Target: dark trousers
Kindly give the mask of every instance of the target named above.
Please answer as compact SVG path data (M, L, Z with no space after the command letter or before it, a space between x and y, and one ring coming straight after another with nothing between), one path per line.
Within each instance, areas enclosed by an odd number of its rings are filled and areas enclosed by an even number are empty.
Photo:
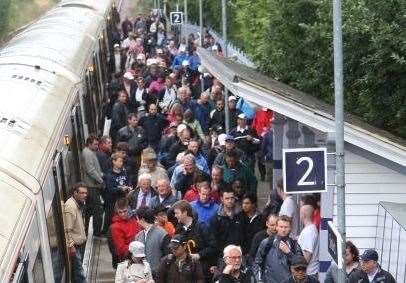
M76 252L74 256L73 254L72 261L72 272L73 278L72 282L77 283L85 283L86 279L84 275L84 271L82 266L85 247L85 244L81 244L83 245L79 245L75 246Z
M101 201L101 197L100 188L88 188L88 195L86 211L85 217L86 223L86 230L88 229L89 221L90 221L90 217L93 216L93 227L94 235L96 236L100 236L102 230L103 216L104 211L103 206Z

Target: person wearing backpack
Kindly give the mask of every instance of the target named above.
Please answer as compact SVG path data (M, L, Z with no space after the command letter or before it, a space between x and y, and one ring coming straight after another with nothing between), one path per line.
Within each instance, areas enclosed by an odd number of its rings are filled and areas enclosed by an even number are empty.
M291 228L291 219L286 216L279 216L277 223L277 234L269 237L263 240L260 245L257 252L253 266L253 270L256 277L259 282L270 283L278 283L283 282L291 276L291 272L290 270L292 258L296 255L303 255L300 247L296 240L289 237L289 235Z
M155 282L158 283L204 283L204 278L202 266L199 260L190 256L189 247L189 241L186 241L184 236L180 234L174 235L169 244L170 254L162 258L160 265L158 269Z

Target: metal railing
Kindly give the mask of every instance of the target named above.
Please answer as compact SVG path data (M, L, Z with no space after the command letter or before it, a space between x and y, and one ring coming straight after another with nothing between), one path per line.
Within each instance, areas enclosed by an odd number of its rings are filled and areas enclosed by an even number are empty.
M230 42L228 42L227 47L227 54L231 57L235 57L239 63L243 64L250 67L255 67L255 65L245 53L237 47L235 46ZM189 24L184 24L182 27L182 32L184 36L186 36L192 33L196 34L200 33L200 27L197 25L191 24L187 23ZM225 47L223 38L218 33L211 29L208 29L210 34L212 35L216 42L217 42L222 46L223 50Z
M84 274L88 282L90 282L90 278L91 274L90 269L92 267L93 261L93 244L94 246L93 239L93 216L91 216L89 221L88 234L85 249L82 266L84 271Z
M377 227L376 234L375 247L379 255L379 261L382 268L388 271L393 275L397 282L406 282L406 213L406 204L393 203L387 202L380 202L378 210Z

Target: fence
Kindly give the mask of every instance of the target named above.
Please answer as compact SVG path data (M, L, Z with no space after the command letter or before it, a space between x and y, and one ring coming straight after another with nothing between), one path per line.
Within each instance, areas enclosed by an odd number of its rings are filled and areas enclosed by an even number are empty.
M229 57L235 57L239 63L243 64L250 67L255 67L255 65L243 51L233 45L232 43L228 42L227 47L227 53ZM192 24L185 24L182 26L183 32L182 30L183 35L196 34L200 33L200 27L196 25ZM217 42L222 46L223 50L226 48L223 39L218 33L211 29L209 29L209 33L212 35L216 42Z
M393 203L387 202L380 202L378 210L377 229L375 247L379 255L379 260L382 268L390 272L395 278L397 282L406 282L406 204Z

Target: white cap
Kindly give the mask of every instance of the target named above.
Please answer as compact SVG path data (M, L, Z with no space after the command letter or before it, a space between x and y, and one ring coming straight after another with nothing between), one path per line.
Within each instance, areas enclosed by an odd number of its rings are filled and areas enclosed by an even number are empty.
M236 101L236 97L234 96L229 96L228 101Z
M151 58L147 60L147 66L153 65L158 63L158 62L155 58Z
M116 43L116 45L115 43L113 47L115 48L119 48L120 46L120 45Z
M183 45L182 44L179 48L179 52L185 52L186 51L186 47Z
M216 44L212 46L212 51L217 51L218 50L218 46Z
M239 119L245 119L246 117L244 113L242 113L237 116Z
M228 134L223 133L219 135L218 138L217 137L220 146L224 146L225 144L225 139L227 135Z
M198 72L202 74L205 73L206 70L205 69L202 65L199 65L198 68Z
M126 72L123 77L126 79L130 80L134 80L134 75L130 72Z
M183 60L182 65L183 66L189 66L190 64L188 60Z
M179 134L188 127L184 124L179 124L177 127L177 133Z
M142 242L136 241L134 241L129 244L129 251L132 255L134 257L139 257L137 258L144 257L145 257L145 246Z

